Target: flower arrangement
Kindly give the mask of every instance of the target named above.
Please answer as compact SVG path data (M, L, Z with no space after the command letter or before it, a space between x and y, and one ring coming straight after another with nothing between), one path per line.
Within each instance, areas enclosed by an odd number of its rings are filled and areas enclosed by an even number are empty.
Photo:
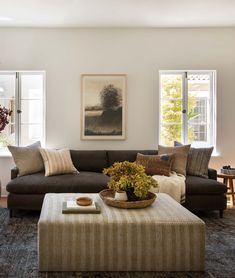
M108 184L109 188L115 191L119 191L121 190L126 191L129 200L145 199L151 187L157 187L158 183L152 177L145 174L145 168L141 165L137 164L134 162L123 161L125 162L117 162L108 168L103 169L103 173L110 176L110 180Z
M4 130L6 126L9 122L9 117L11 116L12 112L9 108L8 110L7 108L0 105L0 133Z

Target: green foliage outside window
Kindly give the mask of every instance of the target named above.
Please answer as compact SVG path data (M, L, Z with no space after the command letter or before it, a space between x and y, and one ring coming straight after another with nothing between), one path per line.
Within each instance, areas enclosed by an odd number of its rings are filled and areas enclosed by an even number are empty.
M161 81L162 87L162 92L161 99L162 97L161 106L162 123L161 130L161 143L167 145L173 145L174 140L181 141L182 139L182 79L180 75L172 76L164 76ZM188 100L188 109L187 118L188 122L199 115L193 111L196 106L196 97L191 94ZM194 136L193 127L189 126L188 129L188 142L193 142Z

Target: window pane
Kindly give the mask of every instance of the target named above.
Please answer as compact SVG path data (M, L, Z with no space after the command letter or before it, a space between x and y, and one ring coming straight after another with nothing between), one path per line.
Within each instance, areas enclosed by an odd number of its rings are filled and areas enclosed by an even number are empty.
M37 74L24 73L20 74L21 94L21 115L20 120L21 118L20 135L20 145L27 145L32 143L36 141L43 141L43 126L44 120L43 122L44 117L43 110L43 95L44 97L43 91L44 87L43 86L43 74Z
M208 139L207 132L207 126L205 125L189 125L188 134L189 139L189 143L198 142L204 142L206 143Z
M161 85L161 98L172 98L181 99L182 97L182 89L183 85L182 81L182 75L180 74L161 74L161 81L160 79Z
M43 75L41 74L22 74L21 77L21 98L24 99L43 99Z
M21 103L21 111L22 109L21 120L22 124L28 123L27 124L43 123L43 104L42 100L22 100Z
M166 145L173 145L175 140L181 142L182 142L182 125L180 124L164 124L161 126L160 133L160 140L161 144Z
M209 145L209 136L208 136L210 121L210 108L209 104L210 98L210 74L189 74L188 77L188 142L197 144L199 142L204 143L204 145L208 143Z
M37 141L40 141L43 137L43 132L42 125L30 124L22 124L21 127L21 136L20 141L22 146L25 146L33 143Z
M161 125L160 130L160 143L166 145L172 145L175 140L182 141L182 101L183 79L181 74L162 74L160 79L161 83L160 89L161 88L161 104L160 110L161 114L160 125Z
M164 123L178 123L178 124L182 122L182 101L180 100L174 101L176 100L162 100L161 103L161 121Z
M9 123L5 128L0 134L0 147L5 147L8 145L14 145L15 143L15 74L0 74L0 102L1 106L5 107L13 111L12 115L9 118Z
M11 99L15 98L15 74L1 74L0 77L0 98L3 99Z
M0 133L0 148L7 147L9 145L15 145L15 125L13 124L8 124L4 130Z

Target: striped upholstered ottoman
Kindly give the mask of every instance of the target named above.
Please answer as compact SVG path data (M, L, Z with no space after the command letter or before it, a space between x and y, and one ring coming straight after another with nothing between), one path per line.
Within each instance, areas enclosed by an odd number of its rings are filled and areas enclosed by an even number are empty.
M144 209L133 209L129 210L110 207L104 204L98 194L89 194L94 199L98 202L101 208L101 214L62 214L62 202L68 200L73 200L78 196L88 195L86 194L47 194L45 197L38 226L39 271L204 271L205 235L205 225L203 221L183 207L166 194L158 194L156 201L152 206Z

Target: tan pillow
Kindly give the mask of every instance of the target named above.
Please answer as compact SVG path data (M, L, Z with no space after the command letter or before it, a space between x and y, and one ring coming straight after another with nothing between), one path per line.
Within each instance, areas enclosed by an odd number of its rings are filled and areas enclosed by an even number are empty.
M44 170L44 166L42 158L39 149L41 146L40 142L37 142L33 144L26 147L24 147L8 146L8 148L11 153L17 168L18 168L19 172L18 176L22 176L39 172Z
M141 165L145 167L145 171L147 175L152 175L150 176L157 175L161 175L168 176L170 175L171 167L173 159L173 155L168 154L158 155L144 155L139 153L137 154L136 163Z
M77 174L79 173L77 169L73 165L69 149L63 149L57 150L45 149L41 148L39 149L43 159L45 168L45 176L50 176L55 175L72 173Z
M171 147L159 145L158 148L158 153L159 155L164 154L174 154L174 159L172 165L171 170L174 171L179 174L186 176L186 169L188 154L190 149L190 145L180 146L175 147Z

